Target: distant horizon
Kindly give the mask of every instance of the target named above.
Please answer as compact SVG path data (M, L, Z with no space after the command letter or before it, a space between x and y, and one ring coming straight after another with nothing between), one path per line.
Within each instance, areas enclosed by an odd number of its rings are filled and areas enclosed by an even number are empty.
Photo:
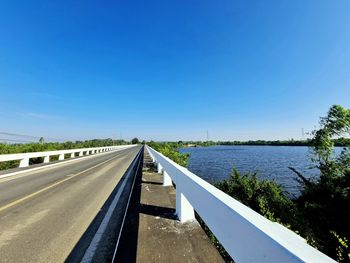
M122 140L126 141L130 141L136 137L141 141L146 140L144 141L167 142L176 142L180 141L187 142L217 142L221 141L222 142L227 141L232 142L237 141L241 142L250 141L292 141L290 140L299 141L305 141L312 138L310 136L305 134L305 138L301 138L267 139L262 138L256 139L210 139L212 138L206 139L185 139L169 140L147 139L143 139L142 137L134 136L127 138L100 137L83 138L59 139L48 137L42 136L36 136L14 133L9 133L0 131L0 143L2 142L17 143L15 142L22 143L33 143L38 142L41 137L43 137L46 142L63 142L74 141L97 140L102 140L111 139L115 141Z

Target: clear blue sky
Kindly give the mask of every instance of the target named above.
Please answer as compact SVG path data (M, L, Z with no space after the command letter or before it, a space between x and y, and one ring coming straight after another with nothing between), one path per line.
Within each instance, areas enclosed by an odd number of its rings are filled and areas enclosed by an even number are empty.
M350 1L307 1L303 0L247 1L243 0L197 1L70 1L21 1L9 0L0 2L0 131L67 139L112 137L128 139L135 136L148 140L176 140L205 139L207 129L212 140L276 139L301 138L301 128L310 131L333 103L350 107Z

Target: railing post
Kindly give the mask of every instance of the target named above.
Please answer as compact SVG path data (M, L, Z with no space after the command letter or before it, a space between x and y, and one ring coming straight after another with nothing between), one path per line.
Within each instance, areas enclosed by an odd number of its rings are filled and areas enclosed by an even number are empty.
M48 155L44 157L44 159L43 163L49 163L50 159L50 156Z
M58 160L64 160L64 154L60 154Z
M29 166L29 159L30 158L26 157L25 158L21 160L19 166L20 168Z
M189 202L185 196L181 191L180 186L181 185L177 184L176 189L176 213L178 218L182 223L195 219L194 210L192 206Z
M163 186L171 186L172 184L172 180L171 178L165 170L163 172Z
M80 151L79 154L79 156L83 156L83 151Z
M158 161L157 166L157 173L162 173L163 166L162 168L162 166Z
M75 157L75 153L74 152L70 154L72 155L69 157L74 158Z

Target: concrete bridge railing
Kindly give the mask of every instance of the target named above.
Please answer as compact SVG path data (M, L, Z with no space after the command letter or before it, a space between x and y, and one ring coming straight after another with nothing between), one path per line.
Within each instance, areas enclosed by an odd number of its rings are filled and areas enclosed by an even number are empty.
M116 150L121 150L135 145L122 145L120 146L110 146L104 147L84 148L76 149L62 150L52 151L34 152L0 155L0 162L20 160L19 167L25 167L29 166L29 160L32 158L44 157L43 163L50 163L50 156L58 156L58 160L65 160L65 155L70 154L69 158L73 158L77 154L80 156L87 155L105 152Z
M335 262L334 260L307 244L305 240L294 232L275 222L269 220L236 200L194 174L187 169L177 164L160 153L147 146L145 147L158 167L158 172L164 175L163 186L172 185L172 181L176 186L176 212L180 221L184 222L195 219L194 211L196 211L233 259L237 262L320 262Z

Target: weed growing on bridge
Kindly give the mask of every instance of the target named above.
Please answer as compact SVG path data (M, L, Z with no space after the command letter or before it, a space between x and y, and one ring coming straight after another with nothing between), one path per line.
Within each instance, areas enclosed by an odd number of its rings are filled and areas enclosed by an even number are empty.
M187 167L188 165L189 154L187 154L181 153L177 150L182 147L182 144L174 142L154 142L152 141L147 144L152 148L166 156L178 164L184 167Z

